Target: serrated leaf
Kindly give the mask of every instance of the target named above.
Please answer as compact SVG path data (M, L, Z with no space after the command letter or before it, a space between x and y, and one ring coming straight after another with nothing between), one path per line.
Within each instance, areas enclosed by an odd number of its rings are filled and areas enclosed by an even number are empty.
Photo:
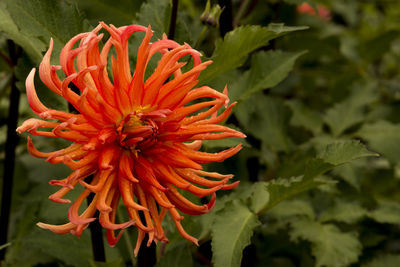
M364 113L362 107L354 106L350 105L347 101L341 103L335 104L332 108L328 109L324 117L324 120L329 127L334 137L338 136L345 130L351 126L362 121L364 118Z
M213 262L216 267L224 267L228 266L233 267L240 267L242 256L242 250L250 243L250 239L253 233L254 228L260 224L256 215L253 214L248 208L238 201L234 201L228 203L216 218L212 230L212 240Z
M288 74L292 69L296 60L302 55L307 52L305 51L295 53L278 51L271 51L265 52L263 51L258 53L252 57L250 74L247 79L247 87L244 92L240 98L242 101L248 98L252 95L264 89L271 88L275 86L288 76Z
M54 52L58 52L71 37L83 31L83 20L81 16L77 11L76 8L64 1L40 0L4 0L7 6L7 10L10 16L23 35L32 38L37 38L43 41L47 44L50 40L50 36L53 38L55 47ZM43 47L35 47L35 51L41 51ZM39 43L35 41L35 46Z
M303 192L316 187L324 183L320 181L311 179L315 177L309 177L308 179L304 179L304 176L299 176L297 177L293 177L288 179L280 178L273 180L266 185L266 190L269 194L269 201L262 206L263 207L259 209L259 213L263 213L275 206L279 203L286 199Z
M148 26L146 25L151 25L152 29L155 33L156 37L161 38L163 33L168 33L169 26L170 10L171 6L170 1L166 0L150 0L143 3L137 15L138 24Z
M380 201L377 208L374 210L368 213L368 217L380 223L399 224L400 224L400 205L398 202L384 201Z
M366 124L357 132L357 136L358 136L366 140L371 148L382 154L386 158L393 163L400 163L400 154L398 148L400 145L400 124L394 124L387 121L378 121L370 124Z
M320 214L319 221L324 222L333 220L336 221L351 224L356 222L363 218L367 214L367 210L362 207L359 203L351 202L337 201L335 205L327 210L325 210Z
M317 135L321 132L322 128L323 121L320 114L304 105L303 103L297 100L292 100L285 103L291 108L292 112L292 116L290 122L291 125L304 128L310 131L315 135Z
M4 32L7 36L17 44L22 47L33 60L37 62L43 57L41 53L43 49L44 51L45 46L43 42L36 38L29 37L28 35L21 33L17 26L3 5L5 4L1 2L0 9L0 31Z
M329 145L325 148L318 158L311 159L306 165L302 175L301 175L287 179L283 178L276 179L264 184L265 192L269 194L268 202L264 201L263 205L257 207L257 213L264 213L279 203L286 199L305 191L316 187L320 185L332 183L332 181L324 179L316 179L317 177L339 165L343 164L362 157L375 156L376 154L368 151L359 141L352 140L348 141L337 142Z
M359 255L360 255L362 246L357 237L357 234L353 232L349 232L345 233L340 231L335 225L329 224L323 224L310 220L297 218L298 219L291 222L292 231L290 231L290 235L293 240L303 239L312 242L312 252L316 259L316 266L325 266L329 267L340 266L346 266L357 261Z
M337 103L332 107L327 110L324 117L324 121L329 127L331 131L333 136L336 137L343 133L347 129L363 121L366 116L365 111L365 107L370 104L378 98L376 90L377 85L373 82L356 84L352 87L351 93L343 102Z
M313 219L314 217L314 211L312 207L309 202L303 200L297 199L293 199L295 200L287 200L272 208L269 212L269 214L278 217L304 216L308 218Z
M384 254L386 255L381 255L375 258L366 264L362 265L364 267L385 267L396 266L400 266L400 255L388 254Z
M219 40L217 41L215 50L211 59L214 62L204 71L203 71L199 79L202 82L206 82L231 69L237 68L243 64L251 52L263 46L267 45L268 41L283 35L289 32L306 29L308 27L288 27L281 24L272 24L267 27L253 26L244 26L238 27L225 35L224 40Z
M156 267L161 267L180 266L193 266L193 261L192 257L191 252L186 242L180 245L173 248L175 249L170 250L162 256L155 266Z
M379 154L368 151L363 144L356 140L349 140L345 141L337 142L327 146L323 152L318 156L326 162L335 165L335 166L343 164L359 158L371 156L379 156Z
M260 94L258 94L239 104L235 112L240 123L249 133L263 141L268 148L274 151L288 151L293 147L293 143L289 137L287 131L287 127L290 117L290 111L288 107L284 105L284 102L280 99Z

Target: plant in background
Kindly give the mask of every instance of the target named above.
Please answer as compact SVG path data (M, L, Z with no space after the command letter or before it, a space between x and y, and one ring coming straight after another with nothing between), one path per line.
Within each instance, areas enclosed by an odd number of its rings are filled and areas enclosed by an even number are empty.
M48 108L41 103L35 91L34 82L35 68L31 71L26 81L27 96L30 107L41 119L28 119L16 130L20 133L27 131L33 135L66 139L72 143L69 147L53 152L39 152L28 136L28 151L35 157L44 158L51 163L64 163L74 171L67 178L49 182L61 188L48 199L60 203L71 203L64 196L80 184L86 189L71 205L68 212L69 223L62 225L38 223L39 227L61 234L71 233L79 237L90 222L96 220L94 213L99 210L99 222L107 231L107 241L112 247L117 243L123 231L116 237L113 231L134 225L139 229L135 254L137 254L145 234L149 234L148 246L154 241L169 242L161 224L166 213L170 214L180 234L185 238L197 244L197 239L186 233L180 222L183 218L178 211L188 214L197 215L209 212L215 205L217 190L228 190L237 186L238 182L227 184L234 175L226 175L202 170L202 164L223 161L237 153L242 148L241 144L218 153L199 152L203 140L215 140L230 137L245 137L245 135L233 129L218 124L227 118L235 104L230 104L226 89L221 93L207 86L195 87L199 75L212 61L201 62L200 53L186 44L182 45L166 38L150 43L153 33L150 27L131 25L118 28L101 23L93 31L79 34L72 38L60 52L60 66L51 65L50 60L53 48L53 40L39 67L40 78L48 88L68 101L77 110L78 114ZM130 71L128 38L138 30L146 33L138 51L134 74ZM124 223L115 223L118 205L121 199L127 210L130 220ZM210 203L197 205L183 196L183 190L202 198L211 195ZM162 55L154 72L146 79L146 68L150 60L157 52ZM111 35L100 51L98 47L103 35L98 33L103 27ZM82 214L78 213L83 201L92 193L96 194ZM185 55L192 58L193 66L184 72L183 68L188 62L180 62ZM112 82L106 69L111 58ZM57 73L61 68L66 76L62 81ZM72 85L78 88L79 92L72 90ZM218 113L223 106L227 108L222 112ZM116 57L112 54L115 48Z
M0 153L4 168L0 223L0 264L17 267L51 265L80 266L213 266L217 267L262 266L400 266L400 209L399 180L400 159L399 118L400 6L394 1L299 0L241 1L225 0L211 1L207 11L206 1L150 0L143 1L121 0L2 0L0 6L0 145L7 153ZM168 75L164 71L172 71L160 88L188 75L183 83L198 80L196 87L209 86L216 89L215 96L197 99L183 106L197 108L205 101L215 103L188 115L166 132L170 134L189 117L220 107L216 117L229 112L222 107L227 99L223 89L227 84L231 103L237 101L228 118L213 127L240 129L248 137L203 141L201 151L212 153L243 143L241 152L218 164L198 162L203 171L234 174L240 186L233 190L215 192L218 198L213 209L201 216L181 212L170 196L167 179L181 177L180 167L167 168L165 153L175 152L190 143L182 140L171 151L170 140L158 145L169 147L164 153L154 145L156 160L144 155L144 139L164 138L160 130L177 109L162 108L160 113L145 104L136 109L127 94L107 97L110 92L127 93L107 89L116 87L129 89L127 65L131 67L151 56L136 51L146 51L148 45L154 54L142 75L144 85L155 86L155 75ZM103 175L83 176L85 161L69 150L65 156L53 151L55 147L67 147L69 141L62 138L34 137L34 146L28 136L29 150L46 157L51 162L67 163L52 165L27 153L26 144L15 140L18 119L31 132L75 138L82 147L75 149L102 160L93 164ZM32 68L39 66L51 37L53 41L51 65L49 51L42 64L42 77L47 85L35 80L36 91L44 105L53 109L43 111L39 103L39 113L48 118L65 115L65 120L31 119L34 115L24 96L18 109L18 92L26 93L24 82ZM138 187L147 192L145 186L155 181L153 185L185 219L179 222L188 234L198 238L199 247L184 239L171 216L160 217L168 208L149 192L154 204L141 201ZM186 181L174 179L180 194L205 211L216 189L236 185L223 182L231 176L210 177L201 175L195 167L192 173L213 184L198 187L211 193L200 200L179 182ZM141 32L133 35L127 44L120 34L126 28L95 29L100 20L115 25L151 25L152 41L140 43L148 30L139 26ZM58 235L35 226L37 221L62 225L70 206L70 218L80 224L71 231L82 236L78 239L72 235ZM55 189L70 190L64 198L58 193L59 201L76 200L69 204L60 205L43 197L54 193ZM71 63L59 62L59 51L77 33L80 39L61 55ZM107 232L112 243L122 238L113 249L106 245L104 253L97 253ZM106 184L109 179L119 181L112 173L122 176L130 191L123 193L119 184ZM122 229L132 223L128 210L139 215L141 225ZM112 229L104 231L98 221L98 212L103 223L125 232L115 236ZM130 240L135 240L144 236L137 258ZM68 179L51 182L61 187L48 186L48 180L68 176L72 171L66 164L76 168ZM73 102L77 112L63 113L55 110L67 110L66 97ZM177 61L173 57L192 49L184 41L203 54L192 52ZM163 233L171 243L158 242L146 247L149 238L157 242ZM116 192L122 193L119 209L114 209ZM84 200L86 193L88 201L97 194L87 211ZM321 15L330 13L329 19L321 17L318 6L326 8ZM66 65L67 75L52 65ZM152 50L158 44L166 44L166 49ZM134 150L124 149L129 139ZM99 40L102 34L110 40L105 43ZM122 55L128 48L130 62ZM173 72L170 68L181 69L182 75ZM141 182L142 173L152 173ZM175 49L183 49L167 60ZM65 226L40 225L54 229ZM47 87L56 88L60 97ZM90 232L82 230L89 223ZM7 117L7 139L4 125ZM98 88L105 90L95 96ZM199 89L190 89L188 95Z

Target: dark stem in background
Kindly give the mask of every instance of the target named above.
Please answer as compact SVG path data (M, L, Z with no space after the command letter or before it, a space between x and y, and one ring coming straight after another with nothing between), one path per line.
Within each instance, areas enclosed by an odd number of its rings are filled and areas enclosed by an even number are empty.
M15 152L19 139L16 131L19 114L19 110L20 92L16 86L16 79L13 67L15 67L21 52L20 48L15 45L10 39L8 45L11 66L13 72L11 80L11 86L10 101L7 125L7 132L5 148L5 155L3 175L2 196L1 206L0 229L0 246L7 243L7 239L11 206L13 182L15 159ZM6 251L4 247L0 252L0 261L4 260Z
M105 253L103 237L102 228L100 224L98 219L89 224L89 228L91 235L91 240L93 256L94 261L101 262L106 262L106 257ZM69 86L74 93L80 94L80 90L76 85L71 82ZM74 113L78 113L74 106L68 103L68 108L70 112ZM91 193L87 198L87 203L89 206L94 197L94 193ZM93 178L93 174L87 178L87 183L91 182ZM97 210L94 217L99 219L99 213Z
M221 37L224 37L226 33L232 30L233 30L233 18L232 1L230 0L218 0L218 2L222 9L223 8L224 8L223 12L221 14L219 23L220 27L220 33Z
M157 260L156 253L156 246L155 242L152 242L150 246L148 247L147 248L148 236L147 234L142 243L138 253L137 260L137 266L140 267L153 267L156 263L156 258Z
M169 28L168 39L174 39L176 26L177 15L178 7L178 0L172 0L172 5L171 16Z
M101 262L106 262L106 257L105 253L103 235L102 231L102 227L99 222L99 220L95 220L89 224L89 229L91 234L91 238L93 257L94 261ZM91 193L87 198L87 203L89 206L94 197L94 193ZM99 211L96 211L95 215L94 216L95 218L99 218ZM94 175L92 175L87 178L91 180L92 180L93 176Z

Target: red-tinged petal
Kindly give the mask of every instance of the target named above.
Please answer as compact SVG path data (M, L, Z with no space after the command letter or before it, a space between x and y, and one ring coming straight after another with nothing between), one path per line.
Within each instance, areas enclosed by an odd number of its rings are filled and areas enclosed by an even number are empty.
M183 228L179 220L175 219L178 215L179 217L178 211L177 213L176 209L171 209L170 212L173 218L173 220L181 236L199 246L198 241L197 239L193 237L186 233L186 232Z
M62 225L55 225L47 224L39 222L39 223L35 224L40 228L49 230L57 234L65 234L70 233L70 231L76 228L76 225L69 223Z
M28 102L31 108L36 114L40 116L41 113L48 111L48 108L43 105L40 101L36 93L36 90L34 84L34 77L36 69L34 68L33 68L27 77L25 85L26 85L26 90Z
M137 257L138 254L141 246L141 244L145 236L145 232L141 231L143 230L138 229L138 233L137 242L135 247L134 252L135 257Z
M110 170L114 169L116 165L117 165L116 160L119 159L121 153L121 149L116 146L112 145L110 145L102 150L101 155L100 154L98 165L99 163L99 168L102 170Z
M44 56L39 68L39 74L40 78L45 85L54 92L59 95L61 95L61 91L59 87L53 82L51 69L51 65L50 61L53 48L53 40L51 37L50 42L49 48L48 50Z
M135 193L140 202L142 206L143 206L148 210L144 210L143 213L145 218L146 224L149 229L152 229L148 233L152 235L154 235L154 229L153 224L150 213L148 208L146 199L146 195L140 186L136 186L135 189Z
M134 201L133 184L124 178L118 177L118 180L119 190L121 194L123 202L126 205L124 206L130 207L137 210L146 210L148 209L138 204Z
M107 213L112 211L112 209L106 202L109 196L113 192L115 192L116 187L116 175L114 171L107 179L104 185L101 189L99 193L97 194L98 196L96 207L99 211L103 213Z
M96 151L92 152L90 152L81 159L78 161L73 161L71 157L67 155L65 156L64 157L64 163L73 170L75 170L83 167L83 166L91 164L96 159L99 157L99 153Z
M146 192L146 193L151 195L157 202L159 205L165 208L169 209L174 207L174 205L170 203L170 201L166 198L164 192L152 186L145 183L142 183L141 186ZM140 186L138 187L135 188L140 188ZM142 201L141 199L141 202L143 205Z
M84 218L80 217L78 213L79 209L83 202L91 192L89 190L85 190L70 207L68 211L68 217L71 222L76 225L80 225L89 223L97 219L95 218Z
M231 112L233 107L238 103L236 102L235 102L228 106L228 107L224 112L217 116L213 117L209 119L206 119L194 122L196 125L199 124L213 124L220 123L226 120L229 116ZM191 123L193 123L192 121ZM185 121L184 122L185 124Z
M124 223L118 224L117 224L110 220L110 213L106 212L108 213L100 213L99 220L99 221L102 226L103 227L110 230L115 230L124 229L135 224L135 221L129 221Z
M228 178L229 179L233 177L234 176L230 174L226 174L226 175L215 172L208 172L201 170L200 170L193 169L189 171L191 171L198 174L203 176L210 177L218 179L224 179Z
M79 181L81 185L93 192L97 193L98 192L102 189L108 177L111 175L112 171L111 169L105 169L107 170L103 170L96 173L99 177L98 181L97 182L94 178L91 184L89 184L84 181L83 180Z
M192 150L190 150L183 146L179 146L179 150L186 156L192 160L203 164L213 162L221 162L230 157L231 157L237 153L242 149L242 144L239 144L239 145L217 153L211 153L203 152Z
M221 190L230 190L235 188L239 185L240 181L237 181L231 184L227 184L222 187Z
M153 33L150 26L147 29L146 34L139 48L138 53L134 75L129 85L128 91L128 95L132 95L131 100L131 106L135 106L142 103L144 86L144 76L148 60L149 52L149 47L150 47L149 43Z
M106 232L107 241L110 246L110 247L114 247L120 239L122 236L124 232L124 229L120 230L116 238L115 235L115 231L113 230L107 229Z
M181 195L172 185L167 185L170 190L165 192L165 193L168 198L178 209L182 209L183 212L193 215L197 215L206 213L210 210L208 205L207 204L201 205L197 205L193 203Z
M137 183L139 182L139 180L133 176L133 165L132 156L130 152L123 152L121 155L119 163L119 177L125 178L132 182Z
M209 187L213 187L221 185L225 185L229 179L233 177L233 175L222 180L218 181L214 181L206 179L200 176L195 174L192 170L188 169L182 169L176 168L175 170L181 177L189 182L197 184L202 186Z
M154 155L153 157L159 160L165 164L165 165L169 165L173 167L181 168L185 168L202 169L202 166L181 153L181 152L171 147L165 148L165 147L160 149L160 152L157 153L156 149L151 151L155 154Z
M57 155L64 152L66 150L64 149L53 152L41 152L36 149L33 144L32 140L28 135L27 140L27 149L30 154L35 157L42 158L47 158L57 154ZM71 145L70 147L74 146L76 148L78 147L74 144L75 145Z
M201 140L197 140L189 143L184 143L185 146L187 146L187 148L194 150L198 150L200 149L202 145L202 141Z
M163 164L157 161L153 163L154 172L155 171L157 175L157 178L164 180L164 181L174 185L175 186L182 189L186 189L192 185L190 184L185 181L180 177L173 174L171 169L168 165L166 166Z
M136 161L134 166L136 177L140 177L141 178L143 182L147 183L152 186L162 191L166 191L166 188L161 185L156 178L151 165L144 157L140 156L139 156Z
M155 225L155 234L156 240L166 241L167 240L164 233L161 223L162 220L159 220L158 208L154 199L154 198L149 197L151 198L147 198L147 204L149 208L151 216Z

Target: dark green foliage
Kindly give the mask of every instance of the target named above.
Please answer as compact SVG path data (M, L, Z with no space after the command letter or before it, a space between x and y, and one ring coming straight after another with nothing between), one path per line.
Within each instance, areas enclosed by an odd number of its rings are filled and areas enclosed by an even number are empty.
M168 215L163 223L170 241L169 245L157 244L157 266L322 266L400 266L400 116L400 21L400 5L395 1L350 1L340 0L306 1L299 0L233 1L233 17L237 25L221 39L219 29L201 25L200 16L205 6L204 1L180 0L175 38L180 43L186 42L203 53L203 61L214 61L199 77L199 86L208 85L220 91L227 85L231 102L238 102L226 124L244 132L249 137L244 141L237 138L204 142L204 150L215 151L244 142L244 148L239 154L223 163L204 166L207 170L234 174L240 185L233 191L219 192L216 206L210 213L199 216L186 215L183 224L187 232L199 238L200 248L182 239ZM5 130L11 74L15 72L18 88L24 92L24 80L31 69L38 66L51 37L55 43L53 61L57 64L59 51L70 38L80 32L89 30L101 21L119 26L136 23L151 27L155 31L153 41L169 31L172 1L50 0L2 0L0 4L0 137L0 162L4 162ZM47 181L64 177L70 172L62 164L53 166L26 153L25 133L17 149L12 211L8 243L0 245L0 249L8 248L4 266L131 266L137 264L130 257L136 236L135 227L130 228L115 248L107 248L107 263L93 262L88 230L78 239L72 235L60 236L36 227L37 221L65 224L69 205L54 204L46 198L55 190ZM321 2L331 11L331 19L326 21L314 16L297 13L296 6L304 2L311 4L316 9ZM66 102L42 86L38 78L36 84L40 98L46 105L66 110ZM16 67L8 65L7 39L11 39L24 50ZM58 140L35 138L39 150L50 151L66 146ZM20 108L20 122L32 115L23 93ZM157 59L148 65L154 69ZM79 195L79 189L70 196Z

